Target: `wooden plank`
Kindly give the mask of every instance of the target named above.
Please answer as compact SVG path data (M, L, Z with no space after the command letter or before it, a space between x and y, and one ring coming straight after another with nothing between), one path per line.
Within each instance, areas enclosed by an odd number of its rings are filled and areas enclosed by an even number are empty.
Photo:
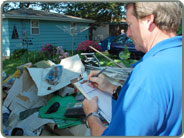
M89 46L89 47L98 53L103 56L107 59L111 61L116 65L121 68L125 68L125 66L123 66L115 62L110 58L105 55L101 52L91 46Z

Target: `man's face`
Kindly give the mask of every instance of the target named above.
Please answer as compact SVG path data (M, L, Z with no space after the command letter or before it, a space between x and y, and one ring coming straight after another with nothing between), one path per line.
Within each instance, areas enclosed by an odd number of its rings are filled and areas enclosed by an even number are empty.
M133 5L130 5L127 10L127 12L126 21L128 25L127 36L131 38L133 41L135 45L136 50L140 51L145 52L144 47L144 41L143 41L144 39L143 38L145 37L144 28L144 24L133 15Z

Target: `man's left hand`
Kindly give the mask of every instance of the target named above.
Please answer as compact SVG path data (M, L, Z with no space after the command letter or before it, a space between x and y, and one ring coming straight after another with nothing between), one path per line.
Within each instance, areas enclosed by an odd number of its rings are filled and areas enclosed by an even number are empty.
M91 100L85 99L83 102L83 109L86 115L86 117L89 113L93 112L97 112L98 111L97 100L98 102L98 97L97 96L93 97Z

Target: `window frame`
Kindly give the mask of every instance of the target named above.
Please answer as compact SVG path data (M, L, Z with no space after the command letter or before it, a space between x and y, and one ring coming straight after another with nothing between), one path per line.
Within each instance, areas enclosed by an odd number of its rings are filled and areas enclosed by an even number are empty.
M40 35L40 25L39 20L30 20L30 24L31 28L30 26L31 32L30 30L31 34L32 35ZM33 26L33 23L31 22L36 21L38 22L38 27ZM38 34L33 34L33 30L32 32L33 29L38 29Z

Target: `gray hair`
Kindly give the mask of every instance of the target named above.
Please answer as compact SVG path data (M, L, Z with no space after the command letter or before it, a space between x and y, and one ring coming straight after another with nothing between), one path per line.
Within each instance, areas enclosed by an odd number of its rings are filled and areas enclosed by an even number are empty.
M176 32L181 21L181 16L182 10L181 6L182 7L180 2L136 2L132 3L127 3L125 7L127 9L129 5L133 5L133 10L134 8L133 14L137 19L141 19L149 15L153 14L155 18L154 21L155 24L162 30L164 30L170 32Z

